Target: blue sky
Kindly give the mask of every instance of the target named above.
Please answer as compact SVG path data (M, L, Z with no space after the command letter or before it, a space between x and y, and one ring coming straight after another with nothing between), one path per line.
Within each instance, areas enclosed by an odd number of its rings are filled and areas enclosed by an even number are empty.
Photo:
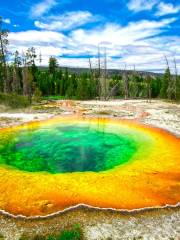
M57 56L60 66L88 67L88 57L91 57L93 66L96 67L97 63L97 49L99 44L102 54L103 54L105 47L108 55L108 67L123 69L126 64L129 69L133 69L135 64L137 70L146 70L160 72L164 70L165 66L164 55L168 56L171 65L175 56L180 71L180 2L176 0L95 0L88 1L78 0L12 0L0 0L0 15L3 17L4 27L10 29L9 39L10 43L9 47L11 52L18 50L21 52L33 46L37 49L37 53L41 52L43 56L43 65L47 65L49 56Z

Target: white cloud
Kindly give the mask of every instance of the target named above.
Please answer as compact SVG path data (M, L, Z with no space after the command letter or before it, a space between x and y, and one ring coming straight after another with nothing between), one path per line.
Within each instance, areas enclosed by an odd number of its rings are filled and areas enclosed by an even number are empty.
M60 46L64 43L62 42L67 42L67 37L64 35L60 33L49 31L43 31L27 30L29 31L15 32L16 33L10 32L9 35L9 39L10 43L12 43L14 47L18 46L29 47L35 46L35 45L40 47L43 46L51 46L55 45L59 47Z
M57 4L58 3L54 0L45 0L41 2L32 6L30 11L30 15L33 17L39 17L45 14L46 12L47 14L49 10Z
M40 21L35 21L35 26L42 29L51 30L58 30L56 31L68 30L81 26L87 23L97 21L98 19L98 17L97 16L93 16L90 12L86 11L78 11L74 12L74 11L72 12L68 12L64 14L57 16L49 16L44 22Z
M109 23L104 26L90 30L79 29L73 31L67 35L57 32L40 30L42 31L30 31L11 33L9 34L10 48L11 52L17 49L21 52L21 51L33 46L40 52L41 50L43 57L43 64L47 66L49 56L53 55L53 56L57 57L61 66L88 67L88 60L82 56L86 55L90 55L94 56L93 60L93 66L95 66L97 62L96 55L97 57L97 47L100 42L101 44L103 53L103 46L106 46L108 57L108 68L114 68L123 69L125 62L131 69L135 63L138 70L163 71L165 67L163 55L165 54L171 60L175 55L180 72L180 44L178 36L162 36L161 33L165 32L167 28L169 28L171 23L177 19L173 18L170 18L159 21L151 21L146 20L130 23L126 26L123 27L117 24ZM64 57L64 55L72 57L70 58Z
M154 6L155 5L157 4L158 0L130 0L127 5L128 9L135 12L138 12L146 10L151 10Z
M175 18L171 18L169 19L165 19L161 21L152 21L144 20L137 22L133 22L124 27L122 27L116 24L106 24L104 28L98 28L91 30L84 30L82 29L76 30L71 33L71 37L72 37L74 42L83 42L84 44L95 45L101 44L100 43L105 45L110 44L115 44L120 45L122 46L131 44L136 45L139 41L140 43L140 39L151 37L156 35L162 32L164 27L166 27L171 23L175 21Z
M3 18L2 21L7 24L11 24L11 20L8 18L4 19L6 18Z
M157 8L159 10L156 12L156 16L162 16L170 14L175 14L179 12L180 12L180 6L174 6L173 4L169 3L160 2Z

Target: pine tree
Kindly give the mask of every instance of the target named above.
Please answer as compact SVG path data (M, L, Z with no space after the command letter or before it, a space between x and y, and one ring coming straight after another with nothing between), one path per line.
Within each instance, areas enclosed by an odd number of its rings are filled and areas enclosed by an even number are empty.
M77 99L84 100L88 99L88 93L87 89L88 91L88 86L86 74L82 74L78 80L77 91L76 95Z
M152 98L156 98L160 95L161 85L161 78L159 77L155 77L157 78L153 78L152 81L151 88L152 86Z
M123 75L124 87L124 95L125 99L128 99L129 97L129 80L128 75L126 69L125 70Z
M175 82L174 84L176 85L174 87L175 91L175 100L180 100L180 76L179 78L178 73L176 60L174 57L174 66L175 74L174 78Z
M23 71L23 95L27 96L29 100L30 104L32 100L33 88L33 76L31 70L26 66L24 66Z
M21 59L19 55L19 53L17 50L14 54L13 72L12 90L15 93L20 94L21 92L21 67L20 69L21 63Z
M168 90L169 84L171 77L171 75L169 67L168 67L165 72L162 79L161 84L160 97L164 99L167 99L168 97Z
M49 60L49 73L51 74L55 74L56 70L58 67L58 63L56 58L52 57L50 57Z
M177 76L176 90L176 98L179 102L180 100L180 76Z
M134 67L134 70L132 74L130 75L129 80L129 97L134 98L138 97L138 84L139 76Z
M77 88L76 78L75 74L73 74L69 76L68 88L67 88L66 92L66 96L70 98L74 97L76 94L76 86Z
M152 77L149 75L147 75L145 79L147 88L147 101L151 102L152 92Z

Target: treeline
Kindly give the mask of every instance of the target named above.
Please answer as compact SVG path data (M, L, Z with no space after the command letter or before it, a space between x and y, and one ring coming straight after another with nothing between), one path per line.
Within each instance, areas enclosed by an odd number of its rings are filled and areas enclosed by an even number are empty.
M8 51L8 31L3 29L2 28L2 19L0 19L0 96L0 100L5 99L7 100L12 95L17 97L20 96L24 96L24 102L27 98L28 103L32 103L32 99L38 100L41 96L63 96L64 98L85 100L97 98L107 100L113 97L130 98L145 98L149 99L158 97L160 98L172 100L180 100L180 76L178 76L176 62L174 59L174 67L175 73L171 74L168 61L166 58L167 68L163 76L156 76L152 74L140 74L135 70L131 72L125 71L122 75L116 74L108 77L106 52L102 58L99 50L98 53L97 62L98 67L96 69L92 69L91 59L89 59L89 71L77 74L75 73L71 73L68 69L62 70L58 65L57 59L50 56L48 68L37 67L37 65L41 66L42 58L41 54L38 55L35 48L29 48L26 52L21 54L17 51L11 55Z

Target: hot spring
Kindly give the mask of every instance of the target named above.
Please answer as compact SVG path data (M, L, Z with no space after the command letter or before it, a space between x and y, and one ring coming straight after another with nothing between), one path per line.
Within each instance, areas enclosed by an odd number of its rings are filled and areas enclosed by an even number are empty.
M96 207L104 208L127 209L131 210L139 208L159 206L163 206L167 204L177 204L180 198L179 176L180 170L179 164L180 156L180 139L162 130L142 125L132 121L125 121L102 119L93 119L70 117L56 118L45 121L32 123L10 128L0 130L0 181L1 185L0 192L0 208L8 212L16 215L21 214L28 216L45 215L66 209L66 208L80 204L84 204Z
M45 171L51 173L85 172L89 171L98 172L108 170L128 161L136 151L136 142L131 140L130 136L119 135L114 133L105 132L101 129L91 128L87 124L83 125L76 124L72 125L65 124L65 126L54 125L45 128L21 130L17 133L13 133L2 141L3 143L0 150L0 162L24 171L33 172Z

